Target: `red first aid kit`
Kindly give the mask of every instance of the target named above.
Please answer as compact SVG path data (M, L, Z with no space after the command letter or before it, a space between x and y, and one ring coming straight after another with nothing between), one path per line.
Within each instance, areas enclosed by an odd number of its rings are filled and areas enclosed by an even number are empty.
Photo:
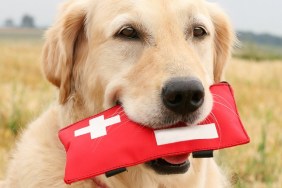
M241 122L235 102L232 89L229 84L224 82L210 86L210 90L213 95L214 102L212 111L206 119L198 125L174 126L170 128L158 130L154 130L135 123L128 118L121 106L116 106L101 113L78 122L59 131L59 137L66 150L65 182L69 184L81 180L92 178L99 175L143 163L163 157L206 151L216 150L248 143L250 140Z

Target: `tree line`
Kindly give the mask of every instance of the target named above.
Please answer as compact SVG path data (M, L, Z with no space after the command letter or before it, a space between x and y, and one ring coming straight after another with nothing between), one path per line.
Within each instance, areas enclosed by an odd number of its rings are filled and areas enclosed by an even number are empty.
M19 25L16 25L13 19L9 18L5 20L4 25L5 27L12 28L18 27L23 28L34 28L36 27L34 17L30 15L26 14L22 16L21 21Z

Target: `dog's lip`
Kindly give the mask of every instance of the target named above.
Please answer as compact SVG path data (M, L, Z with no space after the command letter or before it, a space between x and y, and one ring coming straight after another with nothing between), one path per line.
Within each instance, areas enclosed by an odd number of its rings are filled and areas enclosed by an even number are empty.
M179 165L185 163L187 160L188 162L188 158L190 155L190 153L186 153L188 154L183 154L172 156L168 156L160 158L166 161L166 162L171 164L174 165Z
M118 100L116 100L115 103L117 105L122 106L122 102L121 102Z
M155 172L161 175L178 174L183 174L187 172L189 170L190 164L188 157L186 159L186 156L190 156L187 154L186 154L185 158L184 155L180 156L181 155L177 155L169 157L159 158L148 162L145 164L152 168ZM172 164L173 163L175 164Z

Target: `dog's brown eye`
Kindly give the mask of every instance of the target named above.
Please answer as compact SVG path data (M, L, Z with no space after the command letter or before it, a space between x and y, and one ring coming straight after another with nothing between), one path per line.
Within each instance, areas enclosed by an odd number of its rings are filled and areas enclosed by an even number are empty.
M138 35L137 31L133 28L129 26L122 28L118 34L118 36L125 37L131 39L135 39L139 38Z
M202 27L195 27L193 31L193 36L197 38L199 38L203 37L207 35L207 31Z

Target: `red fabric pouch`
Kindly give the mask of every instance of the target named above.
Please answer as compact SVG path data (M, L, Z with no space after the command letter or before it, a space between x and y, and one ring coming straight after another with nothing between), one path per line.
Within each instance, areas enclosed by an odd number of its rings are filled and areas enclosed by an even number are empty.
M163 157L203 151L207 151L216 150L248 143L250 140L241 122L235 102L231 86L225 82L213 85L209 88L213 95L214 103L211 114L202 122L198 125L177 127L159 130L150 129L136 123L128 119L121 106L116 106L94 116L85 119L60 130L59 137L66 150L65 182L69 184L81 180L90 178L115 170L132 166Z

